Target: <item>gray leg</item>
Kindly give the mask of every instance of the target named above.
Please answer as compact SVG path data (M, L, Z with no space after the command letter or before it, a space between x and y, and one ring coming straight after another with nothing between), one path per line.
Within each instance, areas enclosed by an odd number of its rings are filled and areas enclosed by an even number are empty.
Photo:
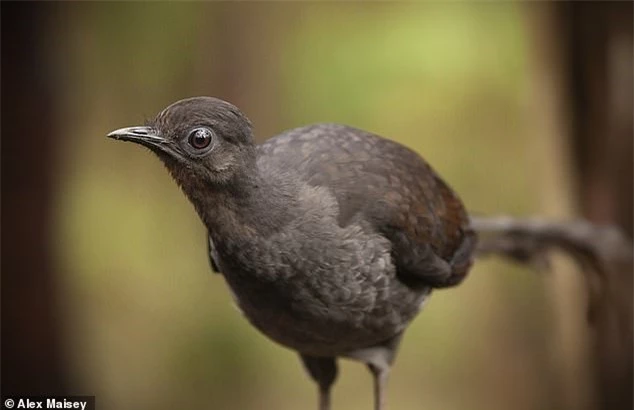
M386 410L386 393L387 381L390 369L395 357L402 337L402 333L393 337L378 345L350 352L344 356L364 362L372 374L374 385L374 410Z
M335 358L331 357L318 357L300 354L303 363L312 379L318 384L319 390L319 410L330 410L330 389L337 376L337 367Z
M385 410L386 400L386 389L388 376L390 368L389 366L376 366L373 364L368 364L368 368L369 368L373 376L374 390L374 410Z

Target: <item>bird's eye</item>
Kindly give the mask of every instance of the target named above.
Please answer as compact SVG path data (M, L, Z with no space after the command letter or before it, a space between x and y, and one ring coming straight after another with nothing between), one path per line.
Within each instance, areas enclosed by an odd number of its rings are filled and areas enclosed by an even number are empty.
M196 128L190 132L188 139L189 144L196 149L202 149L207 148L210 144L212 140L212 132L207 128Z

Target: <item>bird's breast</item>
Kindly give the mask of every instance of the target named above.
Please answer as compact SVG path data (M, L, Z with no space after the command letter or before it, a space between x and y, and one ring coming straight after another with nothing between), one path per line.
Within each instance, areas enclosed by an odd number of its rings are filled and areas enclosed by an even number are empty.
M416 314L425 295L404 286L396 277L389 249L381 238L367 238L363 242L331 238L320 240L313 235L299 239L285 238L269 238L267 242L241 243L240 248L218 245L218 254L223 274L241 311L256 328L277 342L302 352L316 354L332 354L351 350L385 340L401 331Z

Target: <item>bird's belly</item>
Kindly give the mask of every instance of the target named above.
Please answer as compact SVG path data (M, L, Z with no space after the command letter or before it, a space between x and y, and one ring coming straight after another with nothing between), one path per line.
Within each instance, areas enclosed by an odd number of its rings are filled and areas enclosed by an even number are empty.
M357 304L339 305L334 301L330 304L318 295L312 295L308 292L290 292L294 297L288 297L289 291L280 292L276 287L237 279L232 275L225 275L237 305L252 325L264 334L276 342L305 354L333 356L379 343L400 333L416 315L429 292L427 290L414 292L400 284L393 284L393 295L388 295L369 306L363 306L364 300L360 299Z

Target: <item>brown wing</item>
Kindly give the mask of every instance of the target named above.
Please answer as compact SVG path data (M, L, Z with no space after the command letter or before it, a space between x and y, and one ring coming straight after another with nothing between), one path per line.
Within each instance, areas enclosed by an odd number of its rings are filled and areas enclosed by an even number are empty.
M355 220L368 223L392 242L394 258L400 277L414 285L418 283L439 287L455 285L461 281L469 268L476 238L470 229L467 215L459 198L418 154L399 144L360 130L336 124L319 124L289 131L261 144L259 164L263 167L280 167L297 172L310 184L328 188L336 198L340 207L339 223L344 226Z

